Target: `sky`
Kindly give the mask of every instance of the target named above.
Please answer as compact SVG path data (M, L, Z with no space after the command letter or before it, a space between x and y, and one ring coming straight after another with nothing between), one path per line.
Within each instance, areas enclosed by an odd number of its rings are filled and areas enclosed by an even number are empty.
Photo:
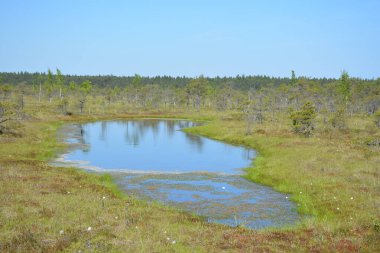
M338 77L344 69L352 76L364 78L380 78L380 0L265 0L260 1L250 0L110 0L33 0L0 0L0 72L46 72L48 68L54 70L58 67L64 74L95 75L130 75L139 74L145 76L167 75L176 76L226 76L249 75L290 76L291 70L295 70L297 76L318 77Z

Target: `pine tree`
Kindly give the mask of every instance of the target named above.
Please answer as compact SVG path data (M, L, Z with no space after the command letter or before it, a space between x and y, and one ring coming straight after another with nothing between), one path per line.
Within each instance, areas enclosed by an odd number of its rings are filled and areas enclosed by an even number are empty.
M291 73L291 83L290 81L291 86L295 86L297 82L297 80L296 75L294 70L292 70Z
M311 136L314 129L314 120L316 116L316 112L314 107L311 102L306 102L301 108L299 111L292 112L290 117L292 121L293 128L296 133L304 134L306 136Z

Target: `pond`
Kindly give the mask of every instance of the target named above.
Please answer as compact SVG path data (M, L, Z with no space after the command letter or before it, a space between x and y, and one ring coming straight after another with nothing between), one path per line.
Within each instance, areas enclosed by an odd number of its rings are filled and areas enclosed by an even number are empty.
M69 151L54 162L58 165L74 166L99 172L106 172L113 175L118 185L128 193L141 199L158 201L205 217L208 221L233 226L242 225L249 228L277 227L293 224L299 219L294 203L288 200L286 195L279 193L268 187L256 184L243 178L244 168L249 167L256 155L254 150L228 144L184 132L180 129L201 125L200 123L182 120L139 119L141 120L123 120L103 121L81 124L67 124L61 130L65 139L70 145Z

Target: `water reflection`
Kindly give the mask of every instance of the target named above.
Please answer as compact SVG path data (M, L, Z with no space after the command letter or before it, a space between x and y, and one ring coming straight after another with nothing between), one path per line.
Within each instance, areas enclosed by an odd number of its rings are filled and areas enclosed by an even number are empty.
M101 121L101 126L100 139L103 141L105 141L107 137L107 124L104 120L102 123Z
M203 171L233 174L239 173L236 169L246 167L250 165L251 159L255 156L255 152L246 148L233 146L191 134L179 130L199 125L199 123L181 120L131 120L129 121L106 121L81 124L77 124L78 138L79 148L68 154L67 158L72 161L89 161L89 165L111 170L119 169L178 173L183 172Z
M86 141L86 139L89 139L89 135L85 130L82 125L79 125L79 134L77 140L78 138L78 144L79 142L82 151L86 153L88 153L90 150L90 146Z
M202 137L187 133L185 133L185 135L189 141L189 142L192 146L193 147L197 150L195 151L202 152L203 143L203 139Z
M146 136L146 133L151 131L153 140L156 140L160 134L160 131L164 131L168 138L173 138L175 131L181 129L196 126L200 123L196 123L187 121L178 121L170 120L166 121L150 120L142 120L140 121L121 121L115 122L119 125L125 128L125 140L128 145L137 146L141 140ZM198 147L202 147L202 138L189 134L185 134L188 139L189 143L194 143ZM107 131L106 127L108 122L104 121L102 124L102 139L103 139Z

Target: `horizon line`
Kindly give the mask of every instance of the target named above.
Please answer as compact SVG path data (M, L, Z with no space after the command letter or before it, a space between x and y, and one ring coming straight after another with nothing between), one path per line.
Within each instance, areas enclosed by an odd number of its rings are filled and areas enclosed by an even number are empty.
M276 79L291 79L291 75L288 76L274 76L263 74L236 74L235 76L207 75L201 74L193 76L187 75L166 75L168 74L160 75L144 75L137 73L128 75L110 74L77 74L61 73L65 76L90 77L108 76L122 78L128 78L133 77L137 75L143 78L154 78L161 77L180 78L197 79L195 78L203 77L207 79L226 78L235 78L240 77L244 78L251 77L264 77ZM0 74L19 74L23 73L32 74L39 74L46 75L48 71L44 72L34 71L33 72L25 70L21 70L19 71L0 71ZM322 77L304 76L300 75L295 77L298 79L325 79L338 80L340 77ZM352 76L349 77L353 79L374 81L380 79L380 76L377 77L367 78ZM55 69L47 68L54 73L58 68L53 68ZM343 73L344 69L340 72ZM291 74L291 70L290 73Z

